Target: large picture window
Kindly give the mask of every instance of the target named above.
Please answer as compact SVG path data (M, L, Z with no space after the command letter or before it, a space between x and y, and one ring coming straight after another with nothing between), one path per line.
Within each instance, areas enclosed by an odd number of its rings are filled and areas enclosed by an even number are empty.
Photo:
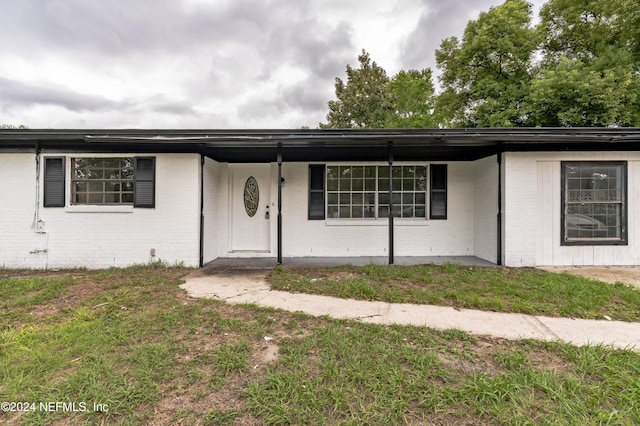
M567 245L626 244L627 239L626 220L626 181L627 167L626 162L562 162L562 244Z
M405 218L426 218L427 176L427 167L418 165L404 166L392 166L391 171L392 199L390 204L389 191L389 166L334 166L326 166L327 218L388 218L391 203L393 206L394 217Z

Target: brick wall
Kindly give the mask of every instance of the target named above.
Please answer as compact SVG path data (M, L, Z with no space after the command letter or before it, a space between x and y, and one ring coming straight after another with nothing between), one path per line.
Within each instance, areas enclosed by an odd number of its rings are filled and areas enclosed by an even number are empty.
M170 264L179 262L189 266L197 266L199 259L199 155L189 154L156 155L156 207L152 209L135 208L128 206L70 206L70 157L80 155L61 153L45 153L41 157L65 155L67 160L66 172L67 206L63 208L42 208L42 177L40 183L39 215L44 224L42 233L36 233L31 226L36 207L36 171L34 154L4 154L0 156L0 218L0 265L7 267L47 268L60 268L82 266L92 268L127 265L161 260ZM150 254L151 249L155 249L156 256L152 258Z

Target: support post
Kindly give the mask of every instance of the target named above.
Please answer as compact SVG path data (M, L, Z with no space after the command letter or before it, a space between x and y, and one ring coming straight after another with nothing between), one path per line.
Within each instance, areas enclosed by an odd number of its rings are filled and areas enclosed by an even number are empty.
M502 265L502 150L501 148L497 154L498 174L498 186L497 227L497 258L496 265Z
M278 183L277 206L277 264L282 265L282 216L281 212L282 206L282 147L281 143L278 143L277 152L278 175L277 179Z
M201 269L204 265L204 225L205 227L204 218L204 174L205 156L201 154L200 157L200 168L199 172L200 176L200 206L199 237L199 266Z
M388 264L393 266L394 262L394 216L393 212L394 208L393 200L392 179L393 153L393 142L389 140L388 145L388 153L389 173L388 182L389 186L388 190L389 196L389 209L388 218L389 222L388 226L389 230L389 251Z

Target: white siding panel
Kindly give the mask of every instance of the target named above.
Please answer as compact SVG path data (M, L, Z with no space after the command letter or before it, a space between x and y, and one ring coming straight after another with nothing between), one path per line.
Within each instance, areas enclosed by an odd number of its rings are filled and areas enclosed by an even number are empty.
M532 248L524 232L513 232L513 220L506 222L512 226L506 230L505 255L511 266L519 266L527 246L535 256L535 265L639 265L640 261L637 242L640 237L640 230L636 228L637 218L640 213L640 171L640 153L604 152L579 152L577 153L509 153L505 155L507 164L507 182L522 182L531 170L531 164L535 163L537 188L535 198L538 202L536 223L537 233L536 246ZM613 161L628 161L628 180L627 215L628 245L594 246L561 246L561 161ZM515 185L507 185L506 200L506 215L515 216L526 222L528 214L523 208L524 200L516 191L524 191L525 185L519 188Z

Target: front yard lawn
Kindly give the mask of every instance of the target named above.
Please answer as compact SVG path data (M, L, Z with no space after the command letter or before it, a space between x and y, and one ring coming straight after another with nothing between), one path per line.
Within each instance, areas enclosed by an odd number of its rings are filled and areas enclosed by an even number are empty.
M29 272L0 269L0 398L0 424L15 425L157 425L422 424L640 424L640 353L598 346L578 348L565 344L507 340L470 335L455 329L439 331L423 327L375 325L328 319L249 306L233 306L217 301L191 298L178 287L189 270L144 266L100 271Z
M271 274L269 278L272 289L366 300L374 300L395 303L429 304L503 312L514 312L540 315L598 319L609 318L626 321L640 321L640 290L622 283L610 284L568 274L558 274L530 268L479 267L446 264L442 265L391 266L370 265L361 267L345 266L330 268L296 268L278 267Z

